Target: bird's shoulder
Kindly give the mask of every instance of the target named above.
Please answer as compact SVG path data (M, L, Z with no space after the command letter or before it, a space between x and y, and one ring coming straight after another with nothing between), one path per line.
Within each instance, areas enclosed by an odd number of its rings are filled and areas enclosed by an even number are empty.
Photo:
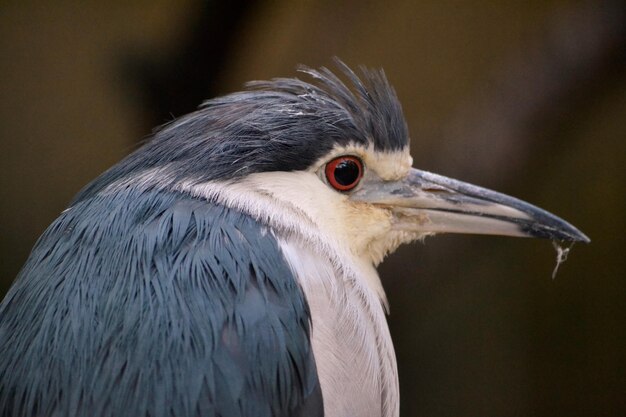
M310 340L310 316L306 300L272 233L249 216L225 207L178 193L127 188L110 194L101 193L79 202L63 213L40 238L18 279L0 307L0 405L1 415L40 415L263 416L322 415L322 401Z

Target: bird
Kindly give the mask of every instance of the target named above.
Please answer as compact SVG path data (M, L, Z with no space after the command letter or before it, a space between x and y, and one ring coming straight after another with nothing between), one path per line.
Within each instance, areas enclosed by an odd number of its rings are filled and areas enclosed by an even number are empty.
M388 304L376 267L401 245L440 233L464 233L544 238L568 242L589 242L589 238L571 224L531 204L494 191L412 167L409 132L399 99L383 70L364 67L354 70L337 58L337 69L298 67L304 77L249 82L242 91L210 99L193 112L156 129L149 141L84 187L41 236L0 306L0 416L179 417L347 417L391 417L399 415L399 388L397 363L386 319Z

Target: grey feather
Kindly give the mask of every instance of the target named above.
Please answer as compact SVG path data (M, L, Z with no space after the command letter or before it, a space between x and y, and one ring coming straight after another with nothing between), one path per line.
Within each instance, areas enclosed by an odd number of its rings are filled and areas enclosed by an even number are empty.
M59 416L148 416L152 417L219 416L322 416L323 404L310 343L310 316L305 298L278 249L276 240L249 216L177 193L143 190L133 187L79 201L61 215L40 238L28 261L0 307L0 416Z
M338 66L349 81L347 85L325 67L318 71L306 67L300 70L314 78L314 84L294 78L285 78L248 83L248 91L235 93L207 101L199 110L163 126L148 143L83 189L74 202L91 197L113 182L139 174L144 170L167 166L171 177L159 179L163 184L192 179L197 182L236 179L256 172L305 170L335 146L354 143L373 147L378 150L399 150L408 146L408 131L400 103L383 72L361 68L361 79L341 61L337 60Z

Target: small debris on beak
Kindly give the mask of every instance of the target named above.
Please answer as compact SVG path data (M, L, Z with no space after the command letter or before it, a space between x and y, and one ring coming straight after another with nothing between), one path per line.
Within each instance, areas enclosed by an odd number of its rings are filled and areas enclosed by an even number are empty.
M562 247L560 242L556 241L557 240L552 240L552 244L557 252L556 264L552 274L552 279L555 280L560 265L566 261L569 253L573 246L574 246L575 242L571 242L569 247L565 248Z

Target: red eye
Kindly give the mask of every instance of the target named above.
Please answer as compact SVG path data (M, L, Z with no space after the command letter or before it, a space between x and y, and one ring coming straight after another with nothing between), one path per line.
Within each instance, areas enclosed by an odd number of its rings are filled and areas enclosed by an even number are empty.
M342 156L332 160L326 165L325 172L328 181L332 187L340 191L347 191L353 189L359 182L363 174L363 168L362 163L358 158L350 156Z

